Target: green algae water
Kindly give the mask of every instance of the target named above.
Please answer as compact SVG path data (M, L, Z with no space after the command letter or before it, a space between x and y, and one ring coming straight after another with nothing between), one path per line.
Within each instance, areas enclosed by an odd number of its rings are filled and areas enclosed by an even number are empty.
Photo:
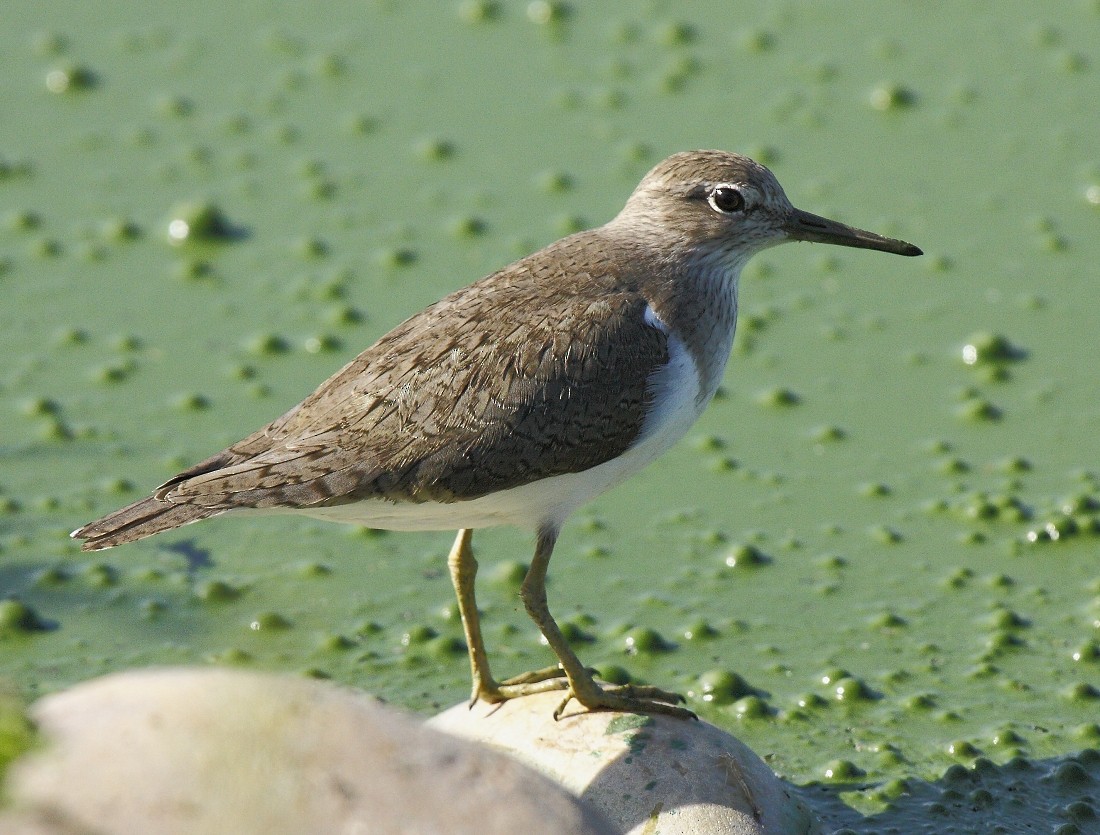
M919 244L920 261L812 245L787 246L755 258L741 280L741 324L722 393L687 439L643 474L582 510L565 528L550 569L549 604L587 664L687 693L691 709L743 739L809 796L835 830L988 831L996 824L1097 832L1100 726L1100 405L1094 344L1100 320L1092 300L1100 256L1100 4L1083 0L1056 5L724 3L370 2L310 6L15 3L5 10L0 114L0 673L30 698L115 669L152 664L231 664L331 677L425 714L467 697L468 665L444 559L453 535L380 533L281 517L219 519L97 555L82 555L66 534L274 418L399 321L447 292L567 233L611 218L652 163L675 151L709 146L748 153L773 168L795 206ZM501 677L550 662L517 596L532 537L504 529L478 532L479 597L493 669Z

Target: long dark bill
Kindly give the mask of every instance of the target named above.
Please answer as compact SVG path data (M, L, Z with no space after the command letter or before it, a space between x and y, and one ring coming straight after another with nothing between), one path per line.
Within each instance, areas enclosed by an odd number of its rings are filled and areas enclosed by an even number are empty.
M816 242L882 251L907 256L918 256L923 254L921 249L914 245L900 240L889 238L800 210L796 208L787 223L786 230L792 240Z

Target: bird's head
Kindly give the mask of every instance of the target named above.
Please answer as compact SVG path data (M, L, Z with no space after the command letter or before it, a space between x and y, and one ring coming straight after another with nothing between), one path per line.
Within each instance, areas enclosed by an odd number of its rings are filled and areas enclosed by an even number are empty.
M744 156L722 151L707 150L677 153L667 158L646 174L614 222L661 236L663 243L722 250L742 262L758 251L789 241L807 241L876 250L908 256L923 254L917 246L840 223L794 208L770 169Z

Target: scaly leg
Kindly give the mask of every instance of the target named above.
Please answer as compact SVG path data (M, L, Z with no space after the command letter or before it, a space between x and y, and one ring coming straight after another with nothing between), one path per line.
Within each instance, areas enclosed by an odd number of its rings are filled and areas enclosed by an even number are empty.
M609 710L640 713L660 713L682 718L696 718L694 713L674 704L684 701L682 696L650 686L632 685L612 685L602 686L596 683L591 672L585 668L568 644L549 611L546 598L545 584L546 572L558 533L556 529L547 527L538 532L535 554L521 588L521 595L528 613L540 630L558 659L568 681L568 694L554 713L555 719L559 718L572 698L589 710Z
M462 529L458 533L448 558L448 565L456 595L468 650L472 678L471 707L480 699L490 703L497 703L508 699L544 691L566 689L568 685L558 666L520 675L498 684L492 676L480 627L480 620L475 597L475 582L478 566L471 549L472 529Z

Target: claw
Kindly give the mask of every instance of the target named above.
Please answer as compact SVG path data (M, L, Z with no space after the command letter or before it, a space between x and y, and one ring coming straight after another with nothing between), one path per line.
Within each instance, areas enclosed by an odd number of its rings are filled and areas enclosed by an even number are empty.
M566 696L553 713L553 718L555 722L560 720L561 717L569 703L574 697L572 690L570 689Z

